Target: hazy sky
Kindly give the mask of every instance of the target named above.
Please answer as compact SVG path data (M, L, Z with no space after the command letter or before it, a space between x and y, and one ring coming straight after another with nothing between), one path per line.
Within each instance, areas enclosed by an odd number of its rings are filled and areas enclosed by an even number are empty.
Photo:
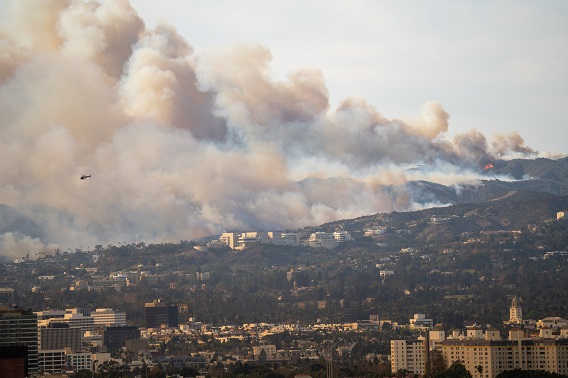
M176 241L218 234L224 230L291 229L381 212L402 211L444 205L406 185L409 181L426 180L459 188L489 177L509 180L483 168L498 159L552 157L568 153L564 112L567 104L567 2L473 2L459 6L452 2L401 2L262 1L38 0L0 0L0 202L20 212L39 225L33 233L7 228L13 216L0 213L0 254L17 256L49 246L95 245L128 241ZM84 174L93 174L88 180L78 179Z
M459 132L475 128L490 136L495 131L505 132L518 131L528 145L542 151L568 153L568 126L566 114L568 103L568 1L339 1L319 0L297 1L249 1L133 0L132 5L151 27L158 20L174 25L193 47L196 55L233 44L262 44L273 53L272 69L275 75L284 75L297 68L314 67L321 70L328 87L332 106L350 95L362 95L388 118L406 118L418 114L421 105L430 100L440 101L450 116L450 131Z

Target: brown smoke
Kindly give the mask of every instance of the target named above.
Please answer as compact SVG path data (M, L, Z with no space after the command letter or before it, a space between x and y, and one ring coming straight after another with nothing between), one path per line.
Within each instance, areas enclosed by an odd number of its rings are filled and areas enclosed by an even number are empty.
M231 229L266 228L293 228L384 211L401 211L419 207L403 189L384 191L383 186L418 179L456 183L472 177L487 160L521 154L535 154L517 134L501 135L490 141L476 130L449 138L449 115L438 102L428 102L416 118L405 121L385 118L372 104L361 98L346 98L337 109L330 109L328 90L322 73L316 69L300 69L277 81L270 72L271 52L264 46L246 45L195 55L191 46L170 26L163 24L149 31L128 1L39 0L14 0L6 7L11 13L0 29L0 201L25 213L44 229L45 241L8 233L0 236L0 254L21 255L23 251L55 243L62 246L92 245L138 240L155 241L189 239ZM78 180L81 174L93 174L89 180Z

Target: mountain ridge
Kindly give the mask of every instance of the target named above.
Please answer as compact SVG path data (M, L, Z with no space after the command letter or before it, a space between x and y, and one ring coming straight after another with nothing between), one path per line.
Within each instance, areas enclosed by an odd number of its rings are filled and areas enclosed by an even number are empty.
M518 228L523 224L539 222L554 216L555 212L568 210L568 157L555 160L545 158L504 160L493 162L493 167L484 171L487 178L470 184L446 185L424 180L410 181L401 185L385 185L381 187L384 193L391 193L394 200L400 193L407 193L413 202L428 207L417 211L382 213L361 217L356 219L376 219L390 215L396 218L410 218L423 219L411 214L425 214L423 220L434 215L442 215L447 214L464 217L467 208L468 219L457 221L452 226L456 232L461 232ZM8 232L40 239L45 235L41 226L22 212L10 206L0 204L0 235ZM339 220L321 225L305 228L340 228L345 224L355 220ZM307 186L314 185L309 190L317 190L326 180L311 178L297 184ZM360 183L350 182L351 188L355 191ZM461 213L449 213L449 209L460 209ZM510 177L511 181L504 181L502 177ZM331 178L336 181L342 178Z

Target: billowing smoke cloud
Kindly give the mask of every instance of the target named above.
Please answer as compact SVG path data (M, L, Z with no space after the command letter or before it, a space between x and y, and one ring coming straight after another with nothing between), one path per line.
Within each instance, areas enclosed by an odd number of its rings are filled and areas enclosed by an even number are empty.
M54 254L57 250L57 246L53 245L45 245L39 238L32 238L28 236L10 232L0 234L0 251L4 251L9 252L9 256L27 260L36 258L42 254Z
M386 118L372 105L362 98L346 98L337 109L331 109L323 73L312 69L293 72L283 81L273 80L270 70L271 54L266 47L246 45L195 56L192 47L169 25L160 25L149 31L128 1L39 0L13 0L7 8L11 12L0 32L0 202L21 210L43 228L41 244L55 243L64 248L138 240L155 241L178 241L217 233L225 229L273 229L294 228L384 211L405 210L419 207L403 189L385 191L384 185L401 184L409 180L426 179L455 184L471 178L485 162L513 154L535 154L518 135L501 135L491 141L476 130L449 138L449 115L438 102L427 102L416 118L405 121ZM4 234L0 242L0 254L23 255L26 249L38 249L39 239ZM92 174L92 178L80 180L81 174Z

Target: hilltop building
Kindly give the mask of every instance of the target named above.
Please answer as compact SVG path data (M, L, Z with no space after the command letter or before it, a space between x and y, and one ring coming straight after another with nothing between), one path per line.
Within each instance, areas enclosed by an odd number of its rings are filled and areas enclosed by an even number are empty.
M345 231L337 231L333 233L319 232L312 233L309 238L305 243L305 245L315 248L321 247L325 248L332 249L336 247L341 243L349 241L354 241L350 234Z
M270 231L268 232L260 231L238 232L231 232L223 233L219 238L219 242L224 244L235 250L242 250L252 245L257 244L295 245L300 245L300 238L299 234L293 233L285 233L278 231Z
M269 244L294 246L303 245L314 247L335 248L340 243L354 240L349 233L345 231L337 231L333 233L320 232L312 233L308 239L304 241L300 241L300 235L296 233L286 233L278 231L250 231L248 232L228 232L224 233L220 236L218 241L214 241L213 245L219 244L226 245L235 250L242 250L256 244Z

